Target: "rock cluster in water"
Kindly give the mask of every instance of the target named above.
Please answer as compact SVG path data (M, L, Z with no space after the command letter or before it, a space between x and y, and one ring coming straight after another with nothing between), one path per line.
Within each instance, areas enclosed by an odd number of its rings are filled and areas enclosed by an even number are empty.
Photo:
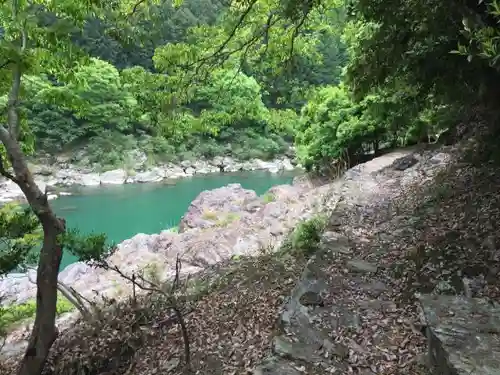
M184 161L179 164L170 163L149 168L146 165L146 156L140 152L133 156L135 164L128 168L119 168L100 173L91 167L80 167L64 160L60 160L50 165L32 165L31 170L35 177L35 181L42 190L68 187L73 186L84 186L115 185L129 183L142 183L157 182L168 179L173 179L213 173L264 170L274 173L293 170L297 167L290 158L284 156L272 161L265 161L258 159L241 162L229 157L217 157L211 160ZM0 203L23 199L24 195L18 186L13 182L0 179ZM48 195L49 199L54 199L66 193L54 193Z

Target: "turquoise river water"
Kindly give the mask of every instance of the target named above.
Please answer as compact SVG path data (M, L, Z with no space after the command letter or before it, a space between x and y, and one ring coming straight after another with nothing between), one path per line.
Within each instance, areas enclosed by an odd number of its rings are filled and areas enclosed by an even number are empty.
M51 202L56 212L66 219L68 228L77 228L84 233L100 232L106 233L110 241L117 243L132 237L138 233L152 234L176 226L191 203L200 192L224 186L230 183L240 183L245 188L254 190L259 195L263 194L270 188L277 185L291 183L294 173L276 174L261 171L232 174L214 174L176 180L174 184L155 183L147 184L130 184L73 190L73 196L64 196ZM76 260L71 254L65 254L61 266L61 270Z

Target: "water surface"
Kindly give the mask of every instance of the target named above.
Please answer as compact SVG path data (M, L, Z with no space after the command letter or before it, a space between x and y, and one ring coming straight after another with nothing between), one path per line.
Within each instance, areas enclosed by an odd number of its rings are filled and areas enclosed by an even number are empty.
M56 213L66 219L68 228L77 228L85 233L100 232L106 234L110 241L117 243L132 237L138 233L153 234L177 225L191 203L201 191L214 189L232 183L239 183L245 188L254 190L259 195L263 194L270 188L277 185L291 183L294 173L274 174L258 171L233 174L214 174L176 180L173 184L160 183L142 184L128 184L122 185L75 189L72 196L64 196L51 202ZM65 254L61 265L62 269L76 260L71 254Z

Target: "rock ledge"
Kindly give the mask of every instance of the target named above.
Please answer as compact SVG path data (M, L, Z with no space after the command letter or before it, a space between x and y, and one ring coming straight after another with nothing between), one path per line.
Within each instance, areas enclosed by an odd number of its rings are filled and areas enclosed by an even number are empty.
M424 295L419 298L422 312L422 321L427 327L427 331L429 355L429 360L435 375L500 375L500 305L483 299L473 298L467 298L459 296L446 296Z

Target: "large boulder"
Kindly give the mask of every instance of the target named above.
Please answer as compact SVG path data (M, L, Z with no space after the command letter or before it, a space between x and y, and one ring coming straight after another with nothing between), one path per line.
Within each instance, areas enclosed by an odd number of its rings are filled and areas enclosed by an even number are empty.
M113 185L124 184L127 178L127 174L125 170L121 169L115 169L117 170L113 170L102 173L100 177L101 183L101 184L106 185Z
M79 184L83 186L99 186L101 183L101 179L98 173L88 173L80 175L79 182Z
M136 175L127 179L128 184L129 183L143 183L158 182L164 179L165 175L164 169L163 171L162 169L157 167L150 170L142 172L137 173Z
M179 232L181 233L194 228L205 228L214 225L219 221L225 219L221 216L227 216L227 214L232 214L236 215L241 213L249 202L257 199L257 195L254 191L245 189L239 184L229 184L227 186L212 190L202 192L190 205L186 213L181 220L179 226Z

